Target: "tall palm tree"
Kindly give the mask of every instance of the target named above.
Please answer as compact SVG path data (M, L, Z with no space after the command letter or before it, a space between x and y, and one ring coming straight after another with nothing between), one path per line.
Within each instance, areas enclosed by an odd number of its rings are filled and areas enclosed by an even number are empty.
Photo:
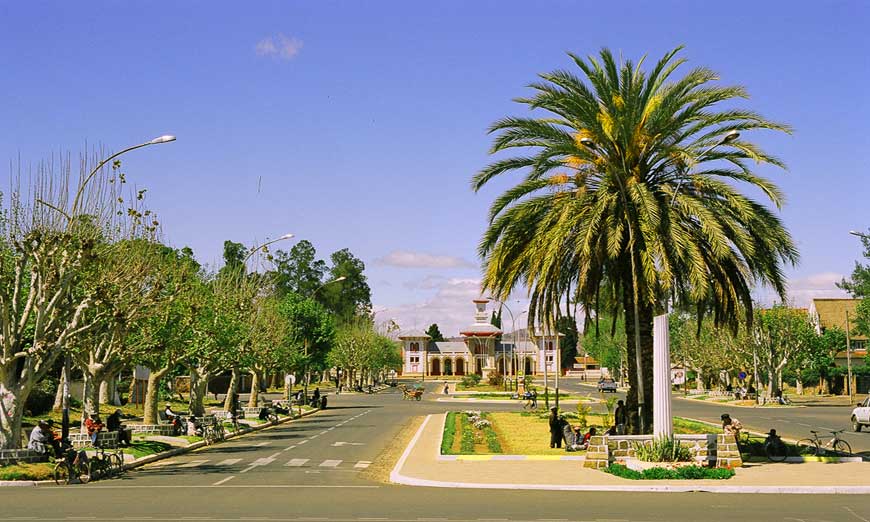
M491 153L520 148L521 155L495 161L472 178L475 192L500 175L521 171L525 179L499 196L491 206L489 223L478 250L484 261L484 287L503 299L517 286L526 286L532 300L529 323L551 319L569 287L575 300L592 309L602 286L618 298L627 321L630 424L635 432L651 428L652 362L652 318L666 309L669 298L700 304L711 310L717 322L736 326L742 310L751 321L751 288L756 284L768 285L784 297L783 263L796 263L798 253L788 233L774 211L737 190L742 184L759 190L779 210L784 199L776 185L752 172L750 162L784 167L782 162L738 135L757 128L791 132L787 126L766 120L757 113L735 107L734 100L748 97L744 88L718 85L715 72L697 67L677 79L675 72L684 62L678 48L666 54L648 73L630 61L617 61L607 48L587 60L568 54L586 78L565 70L540 75L542 81L532 84L533 96L516 100L541 114L534 117L508 117L496 122L489 131L496 134Z

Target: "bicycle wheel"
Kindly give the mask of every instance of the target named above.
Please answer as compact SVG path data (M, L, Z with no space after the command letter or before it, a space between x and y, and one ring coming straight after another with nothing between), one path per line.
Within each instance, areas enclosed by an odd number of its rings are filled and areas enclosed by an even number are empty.
M807 438L800 440L796 443L797 451L798 456L817 456L820 450L818 445L814 439Z
M851 455L852 453L851 447L847 441L839 439L833 444L833 449L837 452L841 454Z
M55 466L53 471L53 475L56 485L65 485L69 484L70 480L71 472L70 465L65 461L59 461Z
M124 472L124 467L123 460L120 453L114 453L109 455L110 475L115 476L119 475Z
M767 442L764 447L766 455L769 460L773 462L782 462L786 460L787 456L787 447L784 443L780 442L775 443L771 442Z

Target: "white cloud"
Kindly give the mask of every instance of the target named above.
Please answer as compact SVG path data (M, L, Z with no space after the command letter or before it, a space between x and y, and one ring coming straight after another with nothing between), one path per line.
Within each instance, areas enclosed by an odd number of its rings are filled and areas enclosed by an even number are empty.
M376 322L382 322L392 319L396 321L402 329L426 329L431 323L437 323L443 334L448 337L458 335L460 329L469 325L473 322L475 309L472 300L480 297L480 279L469 279L453 278L442 282L435 295L426 301L390 307L376 306Z
M288 37L283 34L279 34L276 36L270 36L263 39L258 42L255 47L257 55L262 56L271 56L279 58L283 60L291 60L300 52L303 46L303 42L295 37Z
M396 250L383 257L376 259L375 262L379 264L390 266L406 268L475 268L476 265L459 257L442 255L436 255L424 253L400 250Z
M843 274L832 272L823 272L792 279L788 283L788 305L806 309L814 298L840 298L849 297L848 293L836 287L835 283L839 282L844 278ZM767 306L779 301L779 297L772 291L767 288L756 292L756 297L763 305Z

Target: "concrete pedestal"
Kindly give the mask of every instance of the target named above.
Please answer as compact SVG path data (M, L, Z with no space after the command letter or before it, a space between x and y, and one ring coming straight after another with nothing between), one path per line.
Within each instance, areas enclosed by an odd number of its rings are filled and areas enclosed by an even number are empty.
M653 432L655 437L673 437L673 425L671 413L671 379L669 345L668 314L654 317L653 336Z

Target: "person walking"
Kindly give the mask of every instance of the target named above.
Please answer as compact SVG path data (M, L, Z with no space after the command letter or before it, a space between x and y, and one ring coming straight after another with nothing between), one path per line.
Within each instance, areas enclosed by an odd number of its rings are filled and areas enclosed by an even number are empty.
M443 394L445 395L449 395L449 386L446 380L444 381Z
M619 435L624 435L626 431L626 425L627 423L625 406L623 400L619 400L614 414L614 423L616 427L616 433Z
M550 440L550 448L561 448L563 435L562 432L562 420L558 414L558 407L552 407L548 422L549 422Z

